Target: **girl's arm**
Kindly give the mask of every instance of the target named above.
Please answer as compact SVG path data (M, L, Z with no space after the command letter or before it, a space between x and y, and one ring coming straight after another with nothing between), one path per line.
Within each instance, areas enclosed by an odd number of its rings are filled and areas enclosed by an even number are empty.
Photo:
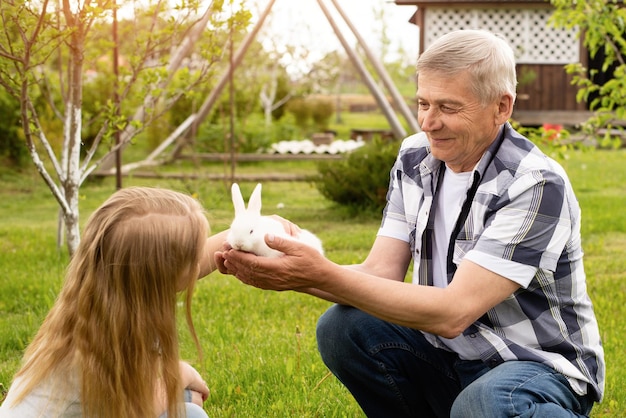
M203 278L217 269L217 265L214 258L214 254L222 249L222 246L226 239L229 230L226 230L211 236L207 238L203 254L204 254L203 258L200 261L200 272L198 278L199 279Z

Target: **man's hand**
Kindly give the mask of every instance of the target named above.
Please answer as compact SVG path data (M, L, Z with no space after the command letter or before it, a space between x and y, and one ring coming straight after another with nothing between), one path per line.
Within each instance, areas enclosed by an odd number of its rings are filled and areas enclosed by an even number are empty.
M220 256L223 260L224 272L234 276L244 283L262 289L279 291L290 290L299 290L312 286L325 279L318 271L328 261L315 249L298 241L269 234L265 238L268 246L284 253L282 256L273 258L261 257L248 253L232 249L222 252Z
M220 250L214 252L213 256L213 260L218 271L223 274L236 275L234 272L229 270L225 265L225 254L232 250L232 247L225 241L224 241ZM300 227L286 219L278 215L271 215L271 218L279 222L283 225L285 231L291 236L296 237L300 235L301 229ZM225 231L222 233L224 237L226 236Z
M301 228L297 225L290 221L278 215L271 215L270 217L275 220L281 223L283 226L285 230L289 235L294 237L298 237L301 231Z

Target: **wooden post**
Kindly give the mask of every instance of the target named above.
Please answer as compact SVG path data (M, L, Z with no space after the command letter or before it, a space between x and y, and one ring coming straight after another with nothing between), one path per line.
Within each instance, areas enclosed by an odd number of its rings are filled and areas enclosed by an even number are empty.
M417 132L421 131L418 123L413 113L400 94L383 65L375 56L355 27L351 22L348 17L340 7L337 0L331 0L337 10L355 36L357 40L363 49L367 57L380 77L383 83L389 92L397 106L399 111L403 115L412 131Z
M406 137L406 132L396 116L395 112L380 89L376 84L370 73L367 70L363 62L360 58L350 46L336 24L322 0L318 0L319 5L326 17L340 42L354 65L385 115L390 125L396 139L401 139Z

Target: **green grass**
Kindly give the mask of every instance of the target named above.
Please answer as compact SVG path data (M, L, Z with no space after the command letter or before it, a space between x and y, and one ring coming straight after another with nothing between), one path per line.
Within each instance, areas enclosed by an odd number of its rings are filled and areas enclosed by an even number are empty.
M626 416L626 353L623 342L626 335L626 247L626 167L623 163L626 159L626 151L619 151L591 151L571 154L569 159L563 162L576 190L583 214L582 226L583 246L585 253L585 263L589 292L595 307L603 340L607 364L606 395L605 401L594 409L594 417L617 417Z
M278 293L266 292L245 286L233 278L214 273L198 284L193 303L194 318L203 348L203 357L199 360L183 325L181 333L183 355L201 371L213 391L205 407L211 417L362 417L362 413L345 388L329 375L317 352L315 337L316 320L330 303L291 292ZM67 260L65 249L57 250L55 243L57 204L36 174L16 174L0 170L0 367L0 384L7 388L18 366L23 351L53 302L60 287ZM626 416L626 356L622 342L626 332L626 182L626 151L571 152L563 163L572 180L583 210L582 228L589 292L596 308L607 358L607 389L605 401L594 409L593 417ZM379 215L363 215L356 218L322 198L311 184L286 182L264 184L264 212L280 214L317 233L324 241L328 257L339 263L356 263L366 256L379 224ZM149 185L169 188L195 194L204 205L214 233L227 228L233 212L225 183L200 180L139 179L130 177L124 185ZM87 183L81 190L81 220L105 200L115 187L112 178ZM269 167L265 163L242 166L241 170L313 170L315 165L304 163ZM252 191L253 184L244 183L241 188L246 197ZM164 168L169 171L188 166Z
M337 132L337 137L343 139L349 139L351 129L382 129L391 130L389 122L383 114L377 111L373 112L357 113L344 112L341 116L341 123L337 123L334 117L331 121L329 128ZM409 135L411 132L406 121L401 114L396 114L400 123Z

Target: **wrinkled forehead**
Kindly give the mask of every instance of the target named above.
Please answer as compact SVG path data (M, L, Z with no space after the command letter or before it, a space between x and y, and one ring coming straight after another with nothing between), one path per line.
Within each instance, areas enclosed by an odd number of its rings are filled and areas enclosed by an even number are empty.
M425 99L429 96L438 97L449 97L448 101L453 101L457 98L465 96L475 96L475 90L473 87L472 75L467 71L460 71L453 75L445 74L432 71L426 71L421 74L417 81L417 88L416 97Z

